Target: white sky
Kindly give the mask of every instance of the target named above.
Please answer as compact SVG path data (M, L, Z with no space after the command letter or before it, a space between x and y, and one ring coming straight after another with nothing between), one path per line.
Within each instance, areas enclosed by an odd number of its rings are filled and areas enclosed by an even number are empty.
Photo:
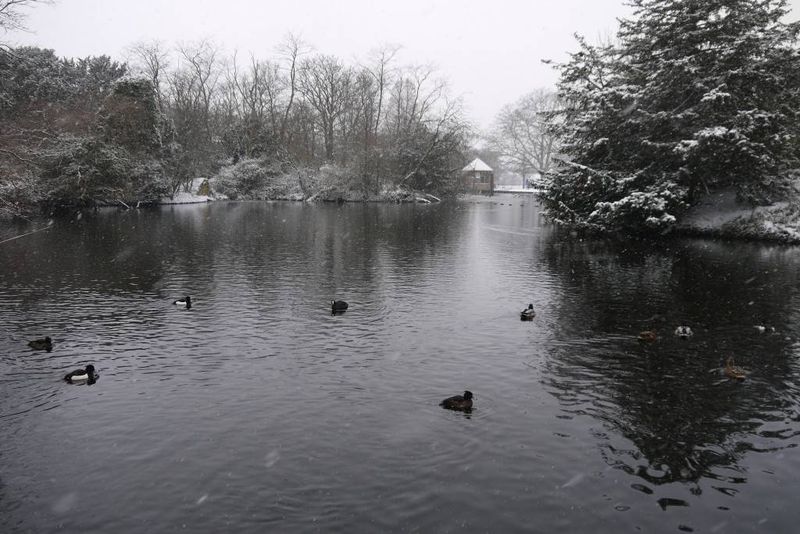
M541 59L563 60L568 52L576 49L573 33L581 33L591 40L615 33L616 19L631 12L620 0L359 0L60 0L53 6L40 6L28 11L30 34L18 33L5 38L18 44L32 44L53 49L61 56L109 55L122 60L126 46L136 41L158 39L170 44L208 37L228 50L267 59L274 56L275 47L289 31L300 35L318 51L354 61L365 57L369 51L383 44L401 44L400 64L433 63L450 83L453 93L464 98L470 118L479 126L487 128L501 107L535 88L553 86L557 77L551 67L541 64ZM800 17L800 0L790 0L792 21Z

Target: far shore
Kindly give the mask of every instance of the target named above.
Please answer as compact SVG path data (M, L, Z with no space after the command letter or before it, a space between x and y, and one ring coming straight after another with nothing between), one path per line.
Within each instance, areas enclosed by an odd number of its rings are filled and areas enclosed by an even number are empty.
M675 226L672 234L733 240L772 242L793 245L800 244L800 205L787 201L761 207L748 207L736 202L735 193L731 191L724 191L711 195L703 202L689 209ZM331 194L304 198L300 195L279 196L272 198L250 198L241 200L320 202L420 203L427 204L439 202L439 198L425 193L404 191L401 195L396 191L391 195L375 195L364 198L355 198L346 194ZM181 192L171 199L165 198L157 204L170 205L204 203L216 200L230 200L224 197L217 197ZM495 193L504 197L514 195L527 197L534 196L539 190L508 187L495 189ZM465 196L460 197L491 202L492 197L479 195Z

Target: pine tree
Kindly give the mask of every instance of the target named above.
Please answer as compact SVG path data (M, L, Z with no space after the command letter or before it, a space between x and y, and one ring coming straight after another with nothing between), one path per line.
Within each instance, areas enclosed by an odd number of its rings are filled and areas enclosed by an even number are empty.
M622 21L615 44L592 46L579 39L580 49L561 69L559 91L566 104L559 127L565 141L565 165L549 179L549 191L542 197L549 212L556 219L608 229L663 230L674 224L682 209L711 191L734 186L743 198L754 202L772 200L786 182L788 171L799 166L798 123L800 57L797 48L798 23L784 24L785 0L633 0L634 16Z

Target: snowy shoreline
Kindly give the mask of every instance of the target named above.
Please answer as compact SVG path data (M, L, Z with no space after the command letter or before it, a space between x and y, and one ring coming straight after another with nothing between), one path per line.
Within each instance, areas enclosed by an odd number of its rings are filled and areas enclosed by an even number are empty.
M797 202L789 201L778 202L770 206L748 207L736 202L736 195L732 190L726 190L711 195L701 203L689 209L675 226L675 232L682 235L702 236L738 240L775 242L795 245L800 243L800 206Z
M715 238L731 240L774 242L795 245L800 244L800 206L788 201L780 202L770 206L756 207L746 207L736 202L735 192L728 190L713 194L701 203L689 209L681 218L674 228L674 233L680 235ZM440 201L436 197L419 193L400 196L396 194L362 199L357 199L344 195L343 202L427 203ZM196 204L228 199L224 196L215 197L187 192L179 192L172 198L163 198L156 204L163 205L173 205ZM288 197L252 199L258 201L332 202L336 201L321 195L315 195L309 198L294 196ZM537 190L511 188L495 190L497 193L532 194Z
M177 194L172 198L163 198L156 203L159 205L166 205L189 204L205 203L213 201L214 199L208 196L198 195L191 193L182 192Z

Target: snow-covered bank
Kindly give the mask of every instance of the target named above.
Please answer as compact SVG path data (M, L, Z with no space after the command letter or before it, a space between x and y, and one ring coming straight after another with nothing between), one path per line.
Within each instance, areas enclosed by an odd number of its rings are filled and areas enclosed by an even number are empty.
M330 188L318 192L305 199L306 202L377 202L400 203L420 203L427 204L440 202L441 199L431 194L409 190L402 188L391 188L382 190L380 193L366 194L361 191L355 191L346 189Z
M210 197L205 195L199 195L188 192L179 192L171 198L167 197L162 199L157 203L166 205L169 204L181 204L204 203L214 200Z
M776 203L770 206L750 207L736 202L736 196L734 191L727 190L710 195L705 201L691 208L680 220L676 227L678 233L693 235L702 235L735 239L775 241L800 245L800 199Z
M535 194L541 192L541 189L528 188L524 188L520 186L515 186L499 185L495 187L494 193L508 193L531 194Z
M162 198L158 203L163 205L176 204L188 204L209 202L220 197L210 197L211 189L208 178L201 177L193 179L189 186L189 190L180 191L176 193L171 197Z
M304 195L295 176L288 174L284 174L273 178L272 185L243 192L228 184L220 183L215 179L197 178L192 181L187 190L181 191L170 197L163 198L157 203L164 205L202 203L218 200L245 200L327 202L377 202L400 203L417 203L428 204L441 202L440 198L431 194L412 190L401 187L387 187L378 193L367 193L363 191L346 187L346 183L335 183L326 187L317 187L315 192L308 195Z

